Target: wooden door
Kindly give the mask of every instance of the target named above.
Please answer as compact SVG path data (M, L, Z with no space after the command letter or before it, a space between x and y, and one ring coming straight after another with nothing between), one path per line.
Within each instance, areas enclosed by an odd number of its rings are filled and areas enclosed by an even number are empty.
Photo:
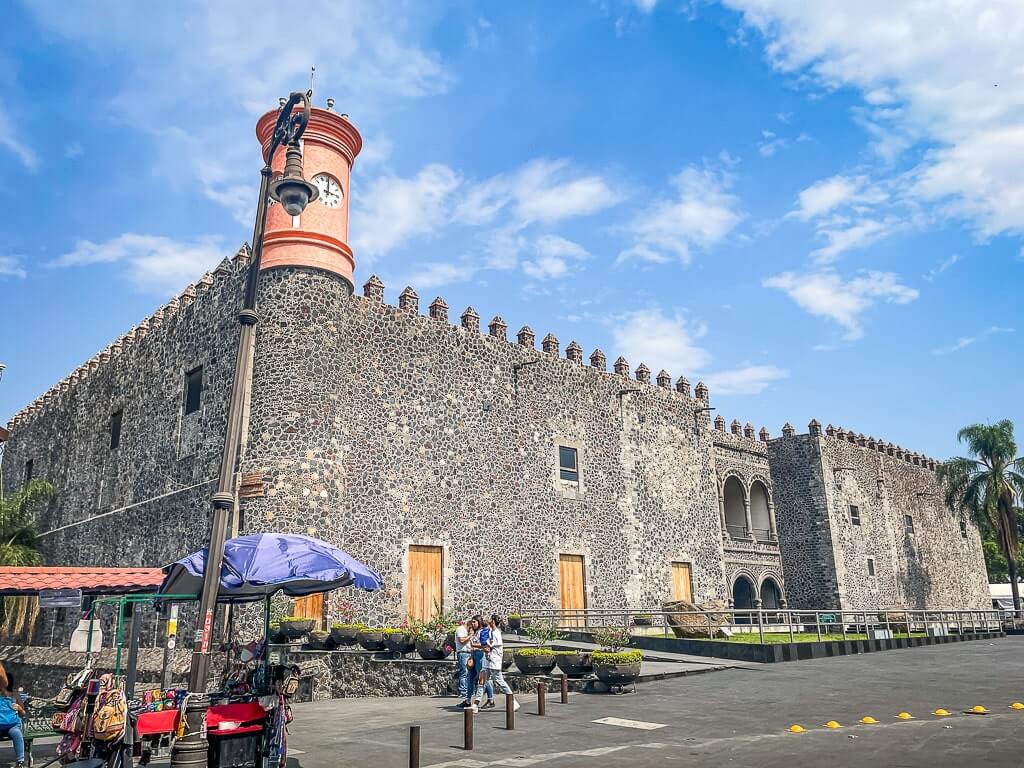
M690 563L684 562L672 562L672 600L684 600L688 602L692 602L692 573Z
M585 625L583 610L586 608L584 566L584 557L580 555L561 554L559 558L560 574L560 595L562 614L562 625L569 627L580 627Z
M437 546L417 545L410 545L408 553L409 565L408 569L407 604L408 618L422 621L433 617L443 605L442 590L442 548Z
M318 630L323 629L324 619L324 597L323 593L319 593L300 598L296 598L293 606L292 615L315 620L314 629Z

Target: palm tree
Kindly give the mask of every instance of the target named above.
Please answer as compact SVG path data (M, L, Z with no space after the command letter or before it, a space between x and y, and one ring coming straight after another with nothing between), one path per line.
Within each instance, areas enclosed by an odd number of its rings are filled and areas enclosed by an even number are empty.
M966 445L973 457L956 457L942 464L938 471L938 477L944 488L946 504L952 509L971 514L977 523L994 531L1001 551L1007 563L1013 599L1015 615L1021 610L1017 571L1017 555L1019 543L1019 529L1014 507L1017 502L1024 499L1024 457L1018 457L1013 422L1004 419L993 425L975 424L964 427L958 433L958 440Z
M39 565L43 560L36 547L37 530L34 516L35 510L55 496L55 488L49 483L39 478L24 484L15 492L0 499L0 566L28 566ZM3 602L3 621L0 627L0 634L7 637L18 636L27 626L30 640L39 608L37 598L28 596L6 597Z

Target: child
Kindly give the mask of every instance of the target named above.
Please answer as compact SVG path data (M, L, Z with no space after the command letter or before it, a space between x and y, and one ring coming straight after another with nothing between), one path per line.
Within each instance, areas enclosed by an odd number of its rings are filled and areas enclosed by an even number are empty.
M16 692L12 692L15 688L13 676L7 673L6 680L0 680L0 724L0 737L10 738L15 752L16 760L13 768L24 768L25 762L25 748L22 727L22 718L25 712Z

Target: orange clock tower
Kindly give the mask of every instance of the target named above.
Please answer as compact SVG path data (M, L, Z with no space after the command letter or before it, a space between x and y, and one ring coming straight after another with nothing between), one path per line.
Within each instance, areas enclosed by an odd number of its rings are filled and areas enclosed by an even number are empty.
M354 161L362 147L361 135L347 117L333 111L333 100L328 100L328 109L311 108L309 121L302 138L304 176L319 189L318 199L310 203L300 216L290 217L279 204L272 204L268 211L261 267L262 271L284 266L310 267L338 275L353 287L354 258L348 243L350 178ZM273 110L263 115L257 123L256 132L266 158L279 110ZM276 153L272 166L276 176L284 171L285 147L281 147Z

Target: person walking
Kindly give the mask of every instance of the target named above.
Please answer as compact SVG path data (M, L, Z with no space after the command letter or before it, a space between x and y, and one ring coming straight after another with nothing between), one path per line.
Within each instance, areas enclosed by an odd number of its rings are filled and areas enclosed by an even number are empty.
M13 691L15 684L12 676L7 672L0 688L0 737L10 739L15 752L16 761L13 768L25 768L25 744L22 729L22 718L25 713L17 692Z
M513 695L513 691L504 678L502 669L503 651L503 638L501 630L502 622L501 617L493 613L490 619L486 636L485 662L486 668L486 685L491 689L486 691L488 698L482 708L491 708L495 706L493 689L496 685L507 695ZM480 702L485 692L484 684L478 684L474 697L473 704L474 712L480 708ZM513 698L513 709L517 711L520 707L519 702Z
M459 694L462 700L458 706L465 709L471 705L470 699L473 689L470 682L475 686L475 675L471 675L470 662L473 654L472 641L472 619L460 622L455 631L455 641Z
M486 690L487 695L490 707L494 707L493 696L493 688L488 678L487 669L487 653L485 649L489 648L490 628L481 615L476 615L471 622L475 630L471 642L473 650L472 659L473 674L471 676L471 685L469 689L471 694L477 689ZM479 695L475 704L471 699L470 705L474 711L478 711Z

